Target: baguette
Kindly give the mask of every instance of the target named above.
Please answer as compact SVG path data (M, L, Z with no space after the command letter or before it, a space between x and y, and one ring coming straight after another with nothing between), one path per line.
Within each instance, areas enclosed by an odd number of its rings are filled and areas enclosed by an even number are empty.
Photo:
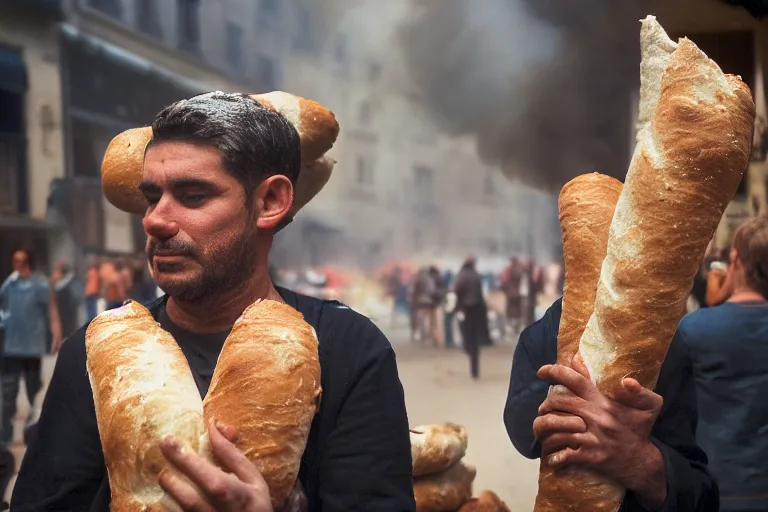
M339 134L339 126L334 113L316 102L288 93L280 91L276 91L268 93L251 95L250 97L264 106L276 111L285 117L298 131L301 141L301 154L302 168L309 166L331 149Z
M685 310L686 300L706 249L728 204L733 197L748 164L755 116L755 106L748 88L738 77L727 75L688 39L673 43L653 16L648 16L642 24L642 44L641 87L638 141L610 228L606 255L598 285L594 311L580 340L579 351L593 381L603 393L612 396L625 377L632 377L648 388L653 388L679 321Z
M456 464L465 454L468 446L468 438L466 430L463 426L448 423L439 425L429 425L414 427L410 432L413 467L413 476L418 477L441 472Z
M325 154L334 144L339 132L339 126L332 112L316 102L280 91L249 96L262 106L280 113L295 127L299 134L301 147L301 168L294 192L294 203L289 216L293 216L302 208L324 187L330 178L336 161ZM109 202L119 209L129 213L143 215L146 211L148 204L138 188L142 178L145 149L152 138L152 127L141 127L127 130L113 138L105 153L101 168L102 192Z
M570 366L573 357L578 350L579 342L594 308L595 296L601 268L607 249L609 227L623 186L619 181L608 176L594 173L576 177L564 186L559 197L559 214L563 239L563 254L565 270L565 282L558 338L558 364ZM580 468L566 468L555 471L542 456L540 463L539 487L534 512L556 512L569 509L595 512L612 511L616 502L621 502L625 490L615 482L591 471ZM549 393L568 393L567 389L561 386L553 386Z
M320 394L320 369L317 338L314 329L305 322L301 313L287 305L272 300L261 300L248 307L234 325L220 354L203 406L206 425L212 420L234 426L240 431L236 444L262 474L269 488L274 509L283 507L295 486L302 454L305 448L312 420L319 406Z
M150 512L176 511L180 509L157 483L158 474L168 465L158 446L163 438L172 433L185 448L201 454L207 448L207 436L203 421L203 404L185 356L171 335L160 328L146 308L135 301L118 308L104 312L93 320L87 329L85 338L88 374L92 389L99 433L107 469L111 493L111 512L125 512L143 510Z
M454 512L472 498L472 485L476 475L475 467L461 461L448 469L440 473L415 479L413 486L417 512Z

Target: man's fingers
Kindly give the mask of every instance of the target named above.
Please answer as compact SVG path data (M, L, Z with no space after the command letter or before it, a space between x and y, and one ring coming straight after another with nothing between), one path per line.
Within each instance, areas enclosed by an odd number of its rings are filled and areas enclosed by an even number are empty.
M552 454L547 457L547 463L552 467L556 468L560 468L568 466L572 461L577 451L572 448L566 448L562 450Z
M547 436L559 433L582 433L587 431L586 423L581 417L570 415L565 415L550 413L538 417L534 420L533 427L534 435L536 439L542 440Z
M236 446L224 436L223 430L231 435L233 428L226 426L217 427L213 419L209 425L209 436L212 452L223 469L232 473L236 476L243 482L251 485L262 486L266 489L266 484L262 476L258 470Z
M188 478L192 483L211 496L210 489L212 483L218 483L228 475L212 464L187 448L182 446L180 442L172 436L168 436L162 442L160 446L162 452L164 456L173 466L177 471ZM219 434L220 439L224 437Z
M540 416L555 412L565 413L571 415L581 415L587 410L588 406L587 402L583 399L573 394L569 394L551 393L539 407L538 412Z
M583 376L588 379L590 378L590 374L588 369L580 353L576 352L577 353L573 356L571 364L573 369Z
M663 398L654 392L642 386L637 380L630 378L625 378L622 382L622 387L618 389L615 395L615 400L623 405L634 409L650 411L655 410L660 410L663 403Z
M537 375L539 379L546 380L555 384L560 384L566 387L573 393L586 400L591 400L598 396L602 396L595 386L586 378L573 369L562 365L546 365L540 369Z
M545 438L541 443L541 448L542 456L545 457L563 450L569 448L576 450L582 446L584 434L578 433L555 433Z
M167 468L161 472L158 478L158 482L162 489L174 499L184 512L215 512L215 509L211 506L202 498L194 487L177 473L171 469Z

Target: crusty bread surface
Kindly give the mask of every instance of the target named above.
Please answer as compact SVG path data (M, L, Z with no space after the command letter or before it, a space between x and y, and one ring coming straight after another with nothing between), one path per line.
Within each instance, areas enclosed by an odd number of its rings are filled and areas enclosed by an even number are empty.
M204 450L207 438L203 422L203 405L193 377L184 355L171 335L160 328L148 310L137 302L130 302L122 307L102 313L91 322L86 333L87 368L94 398L99 434L107 468L112 497L111 512L131 512L138 511L159 512L179 510L178 506L166 495L157 482L158 475L168 465L158 445L169 434L180 440L184 448L199 453Z
M220 354L208 392L203 402L206 424L212 420L237 427L239 434L236 444L261 472L269 487L274 508L282 507L294 488L312 420L319 406L321 389L318 343L314 329L304 321L302 314L285 304L269 300L260 300L248 307L234 325Z
M476 467L461 461L443 472L415 479L413 487L417 510L419 512L455 512L472 497L472 485L476 475Z
M486 490L480 493L477 497L472 499L463 505L459 510L459 512L510 512L510 510L504 501L501 500L494 492Z
M466 429L462 426L449 423L443 424L426 425L414 427L410 431L410 436L413 466L413 477L419 477L444 471L457 463L465 455L468 444L468 437Z

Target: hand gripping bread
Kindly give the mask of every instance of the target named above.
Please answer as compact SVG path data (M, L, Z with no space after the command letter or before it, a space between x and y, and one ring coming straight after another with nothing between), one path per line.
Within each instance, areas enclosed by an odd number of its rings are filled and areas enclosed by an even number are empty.
M318 103L280 91L249 96L264 107L276 111L285 117L299 132L301 147L301 170L296 184L291 215L295 214L313 198L328 181L336 161L325 154L334 144L339 132L339 126L333 113ZM144 215L148 204L138 188L142 178L145 149L152 137L152 127L142 127L127 130L114 138L107 148L101 168L102 189L107 200L120 210L130 213Z
M477 497L472 499L463 505L459 510L459 512L510 512L510 510L504 501L501 500L494 492L486 490L480 493Z
M319 406L320 392L320 369L317 338L313 328L305 322L301 313L287 305L269 300L261 300L249 306L233 326L220 355L203 406L206 425L212 420L237 427L239 434L236 444L260 471L269 487L274 508L282 507L294 488L312 420Z
M476 475L476 468L461 461L448 469L440 473L415 479L413 487L417 510L419 512L455 512L472 497L472 485Z
M648 388L653 388L678 322L683 314L687 297L707 246L748 165L755 113L755 107L748 87L737 77L726 75L688 39L673 43L653 17L647 17L642 26L641 93L637 145L610 228L607 250L598 285L594 311L581 338L579 349L592 379L601 391L611 396L625 376L631 376Z
M156 512L180 510L158 485L157 477L167 464L158 446L165 436L172 434L188 449L201 453L207 444L203 419L202 401L185 357L171 335L160 328L146 308L136 302L130 302L120 308L102 313L91 322L86 332L87 369L93 393L98 427L110 483L112 512Z
M565 282L558 338L558 364L569 366L579 347L579 342L594 308L595 297L601 268L607 249L609 229L616 205L622 190L622 184L614 178L595 173L578 176L564 186L559 197L559 214L563 239L563 254L565 270ZM625 490L615 482L583 468L570 467L555 471L542 456L540 464L539 489L534 507L534 512L558 512L562 510L573 510L595 512L614 511L623 498ZM570 393L563 386L553 386L549 393Z
M468 443L467 430L461 426L447 423L438 425L429 425L414 427L410 432L413 466L413 476L417 477L437 473L447 469L455 464L465 455Z

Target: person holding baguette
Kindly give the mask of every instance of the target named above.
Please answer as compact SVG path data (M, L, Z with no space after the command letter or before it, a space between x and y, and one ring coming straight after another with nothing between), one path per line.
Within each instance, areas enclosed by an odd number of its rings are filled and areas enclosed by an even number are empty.
M337 302L310 298L273 286L268 274L268 257L273 238L290 214L303 153L299 132L287 117L242 94L210 93L172 104L159 113L152 125L152 136L143 158L143 180L140 187L148 206L142 222L147 236L146 250L153 278L166 294L147 307L157 323L173 336L188 363L201 397L206 395L223 345L236 321L250 305L263 298L286 304L299 311L317 334L323 398L310 428L298 475L308 510L338 511L357 510L390 512L415 510L408 419L393 350L387 339L368 319ZM110 511L110 487L86 359L86 328L80 329L63 344L34 437L25 456L12 496L13 511ZM160 486L182 511L271 512L270 491L258 470L233 443L238 437L237 425L209 425L210 447L221 468L193 451L182 449L174 435L164 439L159 449L173 470L159 473ZM151 455L138 453L127 455L137 461Z
M574 369L556 364L562 299L558 299L547 311L543 318L523 331L516 346L504 416L507 432L516 449L524 456L531 459L546 457L549 464L556 467L579 466L591 469L622 484L628 490L621 509L625 512L706 512L718 510L718 487L707 468L707 457L696 442L697 409L695 384L685 346L677 336L673 339L654 391L643 388L633 379L624 379L623 388L614 400L606 398L585 375L586 370L577 355L573 360ZM550 384L560 384L569 389L574 396L548 395Z

